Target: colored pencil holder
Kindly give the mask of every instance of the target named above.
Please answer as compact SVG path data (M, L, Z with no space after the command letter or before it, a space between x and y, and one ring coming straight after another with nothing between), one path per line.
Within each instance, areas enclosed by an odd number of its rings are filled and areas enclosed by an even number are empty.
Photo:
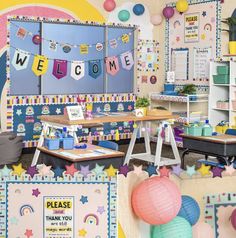
M61 138L61 148L63 148L65 150L72 150L74 147L74 138L72 136L68 135L67 137L63 138Z
M60 139L58 138L47 138L47 136L44 140L44 147L45 147L49 150L58 150L59 148L60 143Z
M194 136L202 136L202 127L198 126L195 127L195 126L191 127L190 127L188 131L189 133L187 134Z

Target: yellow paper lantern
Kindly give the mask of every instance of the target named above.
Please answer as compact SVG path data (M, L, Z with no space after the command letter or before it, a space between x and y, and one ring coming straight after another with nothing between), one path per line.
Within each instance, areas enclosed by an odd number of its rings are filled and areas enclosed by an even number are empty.
M187 11L189 6L187 0L178 0L176 4L176 10L182 14L183 13Z

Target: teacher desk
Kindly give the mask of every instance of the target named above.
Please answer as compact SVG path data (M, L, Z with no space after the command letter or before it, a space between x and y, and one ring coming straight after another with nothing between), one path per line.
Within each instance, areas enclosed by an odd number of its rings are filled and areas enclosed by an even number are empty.
M171 116L166 115L152 116L137 117L130 113L119 114L115 115L112 115L95 117L91 119L69 120L66 115L45 115L39 117L43 125L43 129L38 143L38 147L42 147L44 139L44 135L46 135L49 128L51 127L60 129L67 126L67 130L72 133L76 144L78 143L78 139L76 134L78 126L89 127L95 124L99 124L115 122L127 122L131 121L136 122L137 126L134 128L125 159L124 164L129 164L130 159L138 159L153 163L157 166L179 164L181 161L177 146L174 137L172 129L170 125L171 124L165 121L168 120L173 119L177 117L170 115ZM170 141L174 155L175 159L161 158L161 152L164 139L161 134L164 123L167 125L168 137ZM150 129L149 122L153 121L159 122L159 131L158 135L156 151L155 155L151 154L150 142L150 138L149 133ZM146 153L132 154L136 139L139 131L142 131L144 135ZM32 166L36 165L39 157L40 151L36 148L32 163Z

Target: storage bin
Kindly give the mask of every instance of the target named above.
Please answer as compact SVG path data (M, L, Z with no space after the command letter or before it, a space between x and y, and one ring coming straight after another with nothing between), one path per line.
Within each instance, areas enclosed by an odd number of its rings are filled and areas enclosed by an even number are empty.
M213 128L211 127L203 127L202 130L202 136L212 136L213 130Z
M175 89L175 84L164 84L164 91L174 91Z
M60 143L60 139L58 138L47 138L47 136L44 140L44 146L49 150L58 150L59 148Z
M216 104L216 108L217 108L221 109L222 107L222 101L217 101Z
M229 75L213 75L213 78L214 84L229 84Z
M215 131L220 134L221 134L225 133L223 131L223 126L215 126Z
M236 110L236 100L232 100L232 109L235 110Z
M189 95L189 100L192 101L197 101L197 96L195 95L191 95L190 97Z
M189 135L196 136L202 136L202 127L198 126L195 127L195 126L191 127L190 127L188 131L189 133Z
M189 128L191 127L187 126L184 126L184 134L188 135L189 133Z
M229 109L229 102L221 102L221 109Z
M226 65L222 66L217 66L217 73L220 75L225 75L229 74L229 67Z
M72 150L74 147L74 138L72 136L68 135L67 137L63 138L61 138L61 147L65 150Z

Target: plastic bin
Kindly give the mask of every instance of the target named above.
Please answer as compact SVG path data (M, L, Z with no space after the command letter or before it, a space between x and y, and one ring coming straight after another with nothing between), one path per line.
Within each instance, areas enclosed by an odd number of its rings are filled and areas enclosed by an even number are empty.
M189 133L189 135L196 136L202 136L202 127L198 126L196 127L192 126L194 127L190 127L188 131Z
M58 150L59 148L60 143L60 139L58 138L45 138L44 141L44 146L49 150Z
M232 100L232 109L235 110L236 110L236 100Z
M61 139L61 147L65 150L72 150L74 147L74 138L72 136L68 135L68 137L62 138Z
M202 130L202 136L212 136L213 130L213 128L211 127L203 127Z
M175 91L175 84L164 84L164 91Z
M213 78L214 84L229 84L229 75L213 75Z
M222 66L217 66L217 73L220 75L225 75L229 74L229 67L226 65Z
M188 135L189 133L189 128L191 127L187 126L184 126L184 134Z

